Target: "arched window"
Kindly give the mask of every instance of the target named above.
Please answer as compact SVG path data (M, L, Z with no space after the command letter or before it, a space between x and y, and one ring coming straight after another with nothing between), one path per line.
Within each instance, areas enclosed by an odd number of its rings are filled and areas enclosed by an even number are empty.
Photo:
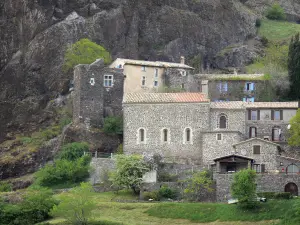
M169 129L165 128L164 127L161 131L161 141L162 143L166 143L170 141L170 133Z
M227 128L227 116L224 114L220 114L219 118L218 119L218 128L225 129Z
M192 141L192 132L191 128L185 128L184 131L183 142L186 143L191 143Z
M168 141L168 131L169 130L165 129L163 131L163 141L166 142Z
M144 128L140 128L138 131L138 143L145 143L145 129Z
M298 166L294 165L296 164L292 164L290 165L286 168L286 172L289 173L294 173L292 174L299 173L299 169Z

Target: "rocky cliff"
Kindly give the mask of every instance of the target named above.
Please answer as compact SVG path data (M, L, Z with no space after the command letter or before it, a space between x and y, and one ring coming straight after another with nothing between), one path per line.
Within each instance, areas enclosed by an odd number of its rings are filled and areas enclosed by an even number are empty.
M61 69L64 53L68 45L86 37L102 45L112 53L113 58L120 57L139 59L179 61L181 54L190 60L195 56L201 55L203 65L219 66L217 65L232 66L232 60L214 62L215 56L223 49L234 44L242 46L236 53L248 56L247 42L256 36L255 20L260 16L262 6L269 6L274 0L130 0L6 0L0 2L0 126L0 142L7 138L7 132L24 132L34 130L51 120L52 113L48 110L47 105L50 100L68 91L68 84L73 74L64 74ZM296 0L281 0L282 4L296 22L300 7ZM241 63L245 63L249 60L240 60Z

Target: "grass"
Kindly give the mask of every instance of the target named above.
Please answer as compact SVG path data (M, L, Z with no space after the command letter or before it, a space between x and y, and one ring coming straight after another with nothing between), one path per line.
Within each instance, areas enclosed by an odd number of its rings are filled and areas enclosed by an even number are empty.
M126 225L183 225L194 225L198 224L205 225L258 225L275 224L285 217L286 213L295 200L277 201L269 201L268 203L264 203L260 209L255 211L247 211L241 210L235 205L230 205L218 203L165 203L143 202L131 202L138 199L137 196L133 196L131 191L119 191L117 195L115 192L94 193L93 200L97 203L97 207L93 210L93 219L96 221L109 221ZM63 220L60 218L54 218L48 222L51 224L63 224ZM296 224L293 222L291 223L282 223L288 225Z
M284 21L280 21L270 20L264 19L266 20L262 20L262 23L260 28L259 29L259 35L261 36L265 36L268 40L275 41L280 41L284 40L289 39L294 35L299 32L300 32L300 25L298 24Z

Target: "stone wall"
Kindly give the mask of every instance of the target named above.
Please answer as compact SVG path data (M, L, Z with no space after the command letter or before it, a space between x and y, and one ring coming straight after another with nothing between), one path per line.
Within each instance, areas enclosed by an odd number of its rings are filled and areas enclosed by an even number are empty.
M182 69L174 68L167 68L164 74L164 82L167 87L174 88L181 88L186 91L191 92L196 92L196 90L199 84L198 85L193 81L195 81L192 74L191 76L192 71L188 70L185 69L186 72L184 76L182 72L181 74Z
M285 190L285 186L289 183L295 183L298 187L299 189L300 185L300 176L298 175L276 174L271 174L265 173L267 174L258 174L256 182L257 182L257 192L284 192ZM230 186L233 179L234 174L214 174L214 178L216 182L216 200L219 202L224 202L231 198L230 190Z
M76 124L81 123L85 123L89 127L90 125L100 127L103 125L103 121L105 116L117 115L122 115L122 105L123 91L124 77L122 71L123 70L113 69L105 67L103 60L99 60L89 65L79 65L75 67L74 74L74 88L73 111L73 122ZM104 87L104 75L113 75L113 87Z
M108 175L109 171L111 171L115 169L115 161L114 159L106 158L92 158L91 164L90 164L92 168L90 175L90 180L93 185L95 184L99 184L108 180Z
M202 160L202 147L201 133L209 129L209 103L171 103L167 104L124 104L124 154L133 154L135 153L147 155L159 154L165 158L172 158L187 159L184 163L190 163L201 164ZM191 128L191 140L189 143L185 143L184 138L184 132L186 128ZM139 142L139 129L145 129L145 141L142 143ZM169 136L168 141L164 143L162 133L163 129L167 129Z
M242 139L241 135L239 132L231 131L219 131L221 132L216 131L215 132L211 132L203 133L202 139L203 141L203 164L205 165L209 165L213 163L215 158L221 157L232 154L233 149L232 145L241 141ZM222 136L222 140L217 140L217 134L221 134Z

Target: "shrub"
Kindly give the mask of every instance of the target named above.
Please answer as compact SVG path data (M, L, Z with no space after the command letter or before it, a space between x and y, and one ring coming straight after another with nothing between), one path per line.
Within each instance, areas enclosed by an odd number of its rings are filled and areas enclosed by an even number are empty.
M103 129L104 133L111 135L122 135L123 133L123 118L121 117L107 117L106 119L105 117Z
M159 196L160 198L164 198L169 199L167 198L174 199L177 197L177 191L168 187L167 185L163 185L159 190Z
M286 18L286 16L283 8L277 3L276 3L272 5L272 7L267 10L266 15L267 18L273 20L285 20Z
M59 159L63 159L70 160L70 161L75 160L83 156L84 154L84 152L88 152L89 150L89 146L87 143L83 142L80 143L76 142L72 142L74 143L70 143L63 146L62 147L61 151L58 156Z
M175 182L177 181L179 176L175 174L164 173L160 173L158 177L158 181L161 182Z
M116 153L119 154L123 154L124 153L123 150L123 144L120 144L118 147L118 148Z
M37 184L43 186L53 186L58 184L71 183L76 183L82 181L89 176L89 172L90 165L89 167L90 157L88 156L84 156L80 158L79 158L74 161L69 161L64 159L60 160L56 160L54 164L52 165L47 165L43 168L36 172L35 177L36 179L35 184Z
M12 185L9 183L5 182L1 182L0 185L0 192L8 192L12 191Z
M143 192L143 199L146 201L150 200L148 199L153 199L155 201L160 201L160 195L158 191L153 191L151 192Z
M262 197L269 199L290 199L292 198L292 194L288 192L263 192L261 193L257 193L257 196Z
M107 52L105 48L93 42L88 39L82 39L77 42L69 47L66 52L65 55L65 61L63 67L63 71L67 72L73 69L73 67L79 64L89 64L93 63L96 59L102 58L104 59L104 63L107 64L111 62L111 57L109 52Z

